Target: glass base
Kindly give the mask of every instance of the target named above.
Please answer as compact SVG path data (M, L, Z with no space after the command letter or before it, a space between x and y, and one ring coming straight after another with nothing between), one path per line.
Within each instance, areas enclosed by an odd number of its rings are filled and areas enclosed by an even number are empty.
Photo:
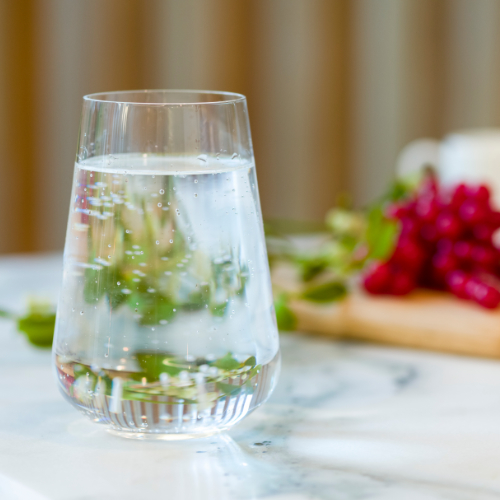
M225 432L226 428L217 428L207 429L203 431L192 433L168 433L146 432L140 432L123 430L108 428L107 431L109 434L123 438L142 440L152 440L175 441L202 438Z

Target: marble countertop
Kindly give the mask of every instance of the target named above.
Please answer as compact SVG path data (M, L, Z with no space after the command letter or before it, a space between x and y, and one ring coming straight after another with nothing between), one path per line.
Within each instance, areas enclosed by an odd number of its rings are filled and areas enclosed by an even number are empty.
M282 334L283 369L278 386L270 401L225 435L180 442L140 442L117 438L80 416L58 393L51 370L50 353L31 347L8 321L0 321L0 499L5 500L199 499L258 499L289 500L312 499L351 500L481 500L500 498L500 362L313 338L299 334ZM57 297L62 262L59 254L35 257L10 257L0 259L0 306L22 311L27 292Z

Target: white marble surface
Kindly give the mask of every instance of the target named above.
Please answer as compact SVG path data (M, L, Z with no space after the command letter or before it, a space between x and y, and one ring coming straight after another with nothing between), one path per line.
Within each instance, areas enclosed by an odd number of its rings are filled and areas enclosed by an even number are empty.
M500 498L500 362L316 339L297 334L282 335L283 369L279 385L270 401L226 435L182 442L135 442L108 435L102 427L85 420L59 396L51 371L50 353L30 347L5 320L0 322L0 500L197 499L209 500L266 498L284 500L315 499L351 500L481 500ZM27 291L56 297L60 275L60 256L0 259L0 307L22 310Z

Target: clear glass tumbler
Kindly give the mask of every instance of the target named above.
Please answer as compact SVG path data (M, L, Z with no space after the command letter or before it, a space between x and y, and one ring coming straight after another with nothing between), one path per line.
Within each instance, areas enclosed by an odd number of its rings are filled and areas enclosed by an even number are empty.
M158 91L107 92L84 97L64 257L64 272L53 351L57 381L66 399L96 422L107 424L112 433L135 438L177 439L207 435L231 427L266 400L275 386L280 366L279 343L273 303L246 102L243 95L220 92L182 91Z

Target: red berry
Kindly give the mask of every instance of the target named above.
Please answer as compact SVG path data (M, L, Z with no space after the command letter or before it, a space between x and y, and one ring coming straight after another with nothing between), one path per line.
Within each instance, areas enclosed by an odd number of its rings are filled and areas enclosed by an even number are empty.
M489 188L485 185L481 185L477 186L467 186L467 197L475 200L481 204L488 206L490 198L490 192Z
M465 289L465 287L468 281L468 275L464 271L458 270L453 270L447 274L446 279L446 283L450 291L456 296L465 299L469 297Z
M432 261L432 267L434 272L434 276L439 282L444 281L448 273L456 269L457 269L458 263L456 257L451 253L438 253L433 256Z
M438 235L442 237L453 239L458 239L464 229L460 220L457 216L450 212L441 212L438 216L436 220L436 227Z
M459 210L462 204L467 198L467 186L464 184L459 184L455 189L452 195L450 203L450 207L455 211Z
M394 203L390 205L389 205L386 210L386 216L390 219L400 219L405 216L409 215L410 209L407 204L399 203Z
M491 238L493 234L494 230L495 229L491 226L484 223L479 223L473 227L473 234L476 239L480 241L487 242L491 242Z
M470 277L465 284L464 291L465 289L465 293L470 299L474 299L476 292L477 287L478 287L483 283L476 277Z
M400 238L413 238L418 236L420 229L421 225L419 221L415 218L411 216L404 216L401 220L401 229Z
M483 307L490 309L495 309L500 303L500 291L494 287L483 283L479 283L474 289L472 298L476 302Z
M484 283L500 290L500 282L499 278L495 275L487 272L484 272L474 275Z
M415 208L415 214L425 223L433 223L436 219L439 214L439 208L437 202L433 199L418 199Z
M478 223L484 220L486 215L486 211L476 200L469 200L464 201L459 210L459 215L462 221L469 225L473 225Z
M488 214L488 223L495 229L496 229L500 228L500 212L493 211Z
M453 250L454 244L452 240L444 238L438 240L436 245L436 249L437 253L442 254L447 254L452 252Z
M391 260L403 266L407 269L418 270L420 267L425 256L424 252L416 242L410 239L405 238L401 238L398 242L392 257Z
M473 245L467 241L458 241L454 244L454 248L453 250L455 255L460 261L464 262L468 262L471 258L471 254Z
M385 211L388 217L400 221L400 234L393 254L388 262L374 265L365 276L363 283L367 292L375 294L389 293L395 295L406 295L418 285L449 291L459 298L470 298L485 308L494 308L500 305L500 281L494 273L500 271L500 251L493 247L492 240L496 230L500 228L500 212L493 211L490 206L491 192L486 185L470 186L461 183L451 192L440 192L434 175L430 172L423 180L414 199L390 204Z
M424 224L420 230L420 234L422 238L423 239L427 242L433 243L437 241L438 237L438 233L436 228L433 224L427 223L428 224Z
M392 278L390 288L389 290L391 294L398 295L405 295L412 291L416 287L415 282L413 278L409 273L400 272L395 274Z
M493 248L483 245L473 245L471 252L471 257L474 262L478 265L483 268L490 268L498 263L498 257L497 253Z
M385 264L377 264L372 267L368 273L364 278L363 284L366 291L372 294L379 294L386 293L389 287L391 276L391 272L388 264L384 263Z

